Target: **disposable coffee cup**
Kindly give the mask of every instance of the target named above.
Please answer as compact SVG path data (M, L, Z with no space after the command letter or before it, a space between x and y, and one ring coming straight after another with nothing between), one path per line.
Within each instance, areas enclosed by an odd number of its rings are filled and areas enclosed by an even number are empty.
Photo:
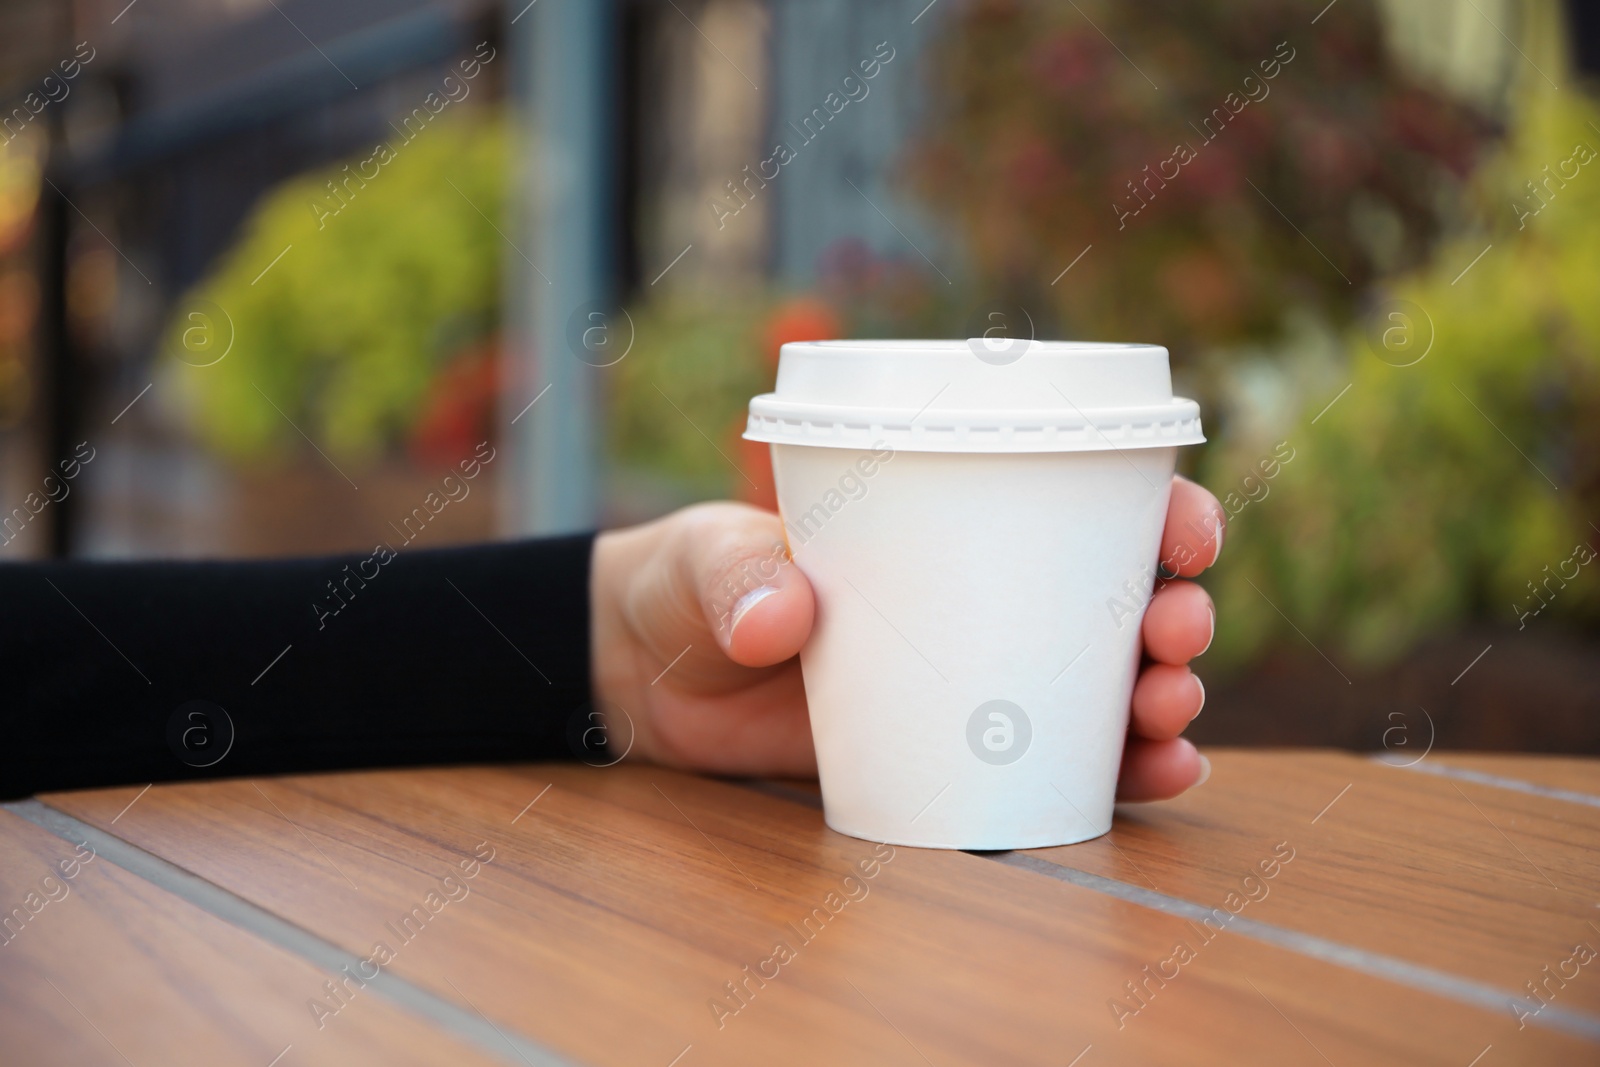
M1178 446L1202 443L1198 404L1172 395L1167 349L1151 345L973 339L969 341L850 341L790 343L781 348L775 391L752 399L745 438L770 443L779 505L791 556L816 590L816 625L800 656L828 826L842 833L875 841L922 847L996 850L1068 845L1108 831L1140 652L1140 624L1153 587Z

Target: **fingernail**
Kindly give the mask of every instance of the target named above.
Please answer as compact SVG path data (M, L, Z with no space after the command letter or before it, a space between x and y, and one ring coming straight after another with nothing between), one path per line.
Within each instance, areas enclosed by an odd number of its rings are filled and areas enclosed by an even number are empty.
M1191 718L1191 721L1199 715L1205 705L1206 695L1206 691L1202 681L1198 676L1192 675L1200 693L1200 701L1199 705ZM1206 758L1202 756L1202 759Z
M1204 655L1209 649L1214 641L1216 630L1216 615L1214 605L1208 605L1211 627L1206 644L1197 655Z
M1210 759L1203 754L1199 754L1201 766L1200 774L1190 788L1197 787L1204 784L1210 777L1212 768Z
M779 591L777 587L767 586L762 586L745 594L737 601L731 614L729 628L730 636L746 613L758 603Z
M1221 514L1219 514L1214 517L1214 527L1215 531L1214 536L1216 544L1216 551L1213 557L1213 565L1220 556L1222 549L1224 534L1224 526Z

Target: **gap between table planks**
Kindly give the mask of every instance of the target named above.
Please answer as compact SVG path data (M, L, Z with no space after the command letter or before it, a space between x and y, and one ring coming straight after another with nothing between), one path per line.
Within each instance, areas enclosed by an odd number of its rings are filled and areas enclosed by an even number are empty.
M1218 937L1120 1028L1109 1004L1125 987L1195 934L1183 920L963 854L901 849L838 918L849 937L818 937L719 1028L708 1004L830 891L872 846L828 832L816 812L730 785L649 768L538 767L379 773L157 787L117 822L120 835L352 951L364 952L387 921L414 904L430 879L480 841L502 842L475 889L395 961L394 971L448 999L457 996L438 974L471 972L463 991L496 1021L589 1063L746 1062L813 1062L820 1056L983 1063L1064 1060L1093 1043L1097 1062L1232 1062L1257 1056L1295 1062L1467 1063L1489 1043L1516 1048L1526 1062L1562 1062L1593 1047L1515 1020L1236 937ZM45 798L92 824L108 825L134 792L119 790ZM1262 907L1293 887L1298 853Z
M85 850L6 811L0 811L0 905L8 916L19 906L28 917L0 934L11 938L0 946L0 1063L28 1065L118 1063L302 1065L498 1063L383 1000L355 1001L319 1030L304 1002L321 991L324 974L305 960L264 942L127 872L91 849Z
M1600 809L1395 767L1344 754L1225 751L1213 754L1213 777L1202 787L1170 803L1121 806L1111 834L1083 845L1030 851L1042 859L1218 907L1279 840L1293 843L1298 856L1242 915L1467 977L1505 990L1508 997L1529 996L1525 985L1569 958L1577 942L1600 946ZM1555 993L1555 1004L1600 1014L1600 974L1594 981L1572 980Z
M1464 753L1447 752L1434 754L1415 764L1416 768L1423 771L1439 769L1454 773L1466 772L1487 775L1506 783L1520 782L1545 790L1557 791L1572 801L1600 807L1600 759L1543 755Z

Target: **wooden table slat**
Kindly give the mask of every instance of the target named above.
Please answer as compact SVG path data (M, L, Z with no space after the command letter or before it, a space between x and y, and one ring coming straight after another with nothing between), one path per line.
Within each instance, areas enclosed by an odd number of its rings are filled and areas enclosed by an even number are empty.
M1475 771L1542 787L1580 794L1600 804L1600 760L1589 758L1536 755L1469 753L1430 753L1426 760L1449 767Z
M1121 806L1112 833L1092 843L1029 853L1056 862L1212 906L1222 905L1230 892L1246 893L1245 879L1278 842L1289 842L1297 857L1275 884L1263 884L1242 915L1465 977L1505 990L1508 997L1527 996L1526 984L1568 959L1580 941L1600 949L1600 810L1381 764L1344 754L1226 751L1213 754L1213 776L1203 787L1170 803ZM1557 993L1555 1003L1600 1017L1599 975L1594 981L1572 981Z
M120 819L115 830L130 840L353 951L362 951L439 876L484 841L493 851L463 900L449 905L393 962L396 974L452 999L446 973L495 1021L587 1063L747 1063L882 1062L958 1064L1065 1062L1092 1043L1098 1062L1177 1063L1469 1063L1488 1044L1516 1049L1521 1062L1578 1062L1594 1048L1578 1039L1426 993L1226 933L1207 942L1182 919L971 855L902 848L872 869L873 845L832 833L814 809L742 787L651 768L543 767L395 772L156 787ZM1316 828L1293 839L1308 847L1279 871L1268 904L1317 881L1306 874L1335 854ZM48 802L95 825L106 826L134 791L53 795ZM1251 864L1275 844L1252 828L1237 835ZM1177 943L1190 941L1193 957L1164 983L1144 969L1172 968ZM794 952L789 963L767 963L780 939ZM820 931L805 941L795 929L809 914ZM745 982L747 1005L726 997L731 982ZM746 965L778 975L762 982L746 977ZM1143 1006L1127 992L1130 981L1145 988ZM1221 901L1210 886L1197 900Z
M376 996L355 994L347 1008L319 1028L307 1004L328 976L311 964L247 934L114 865L91 849L82 849L8 812L0 811L0 904L10 922L0 939L0 1062L7 1064L241 1064L288 1067L316 1064L498 1064Z

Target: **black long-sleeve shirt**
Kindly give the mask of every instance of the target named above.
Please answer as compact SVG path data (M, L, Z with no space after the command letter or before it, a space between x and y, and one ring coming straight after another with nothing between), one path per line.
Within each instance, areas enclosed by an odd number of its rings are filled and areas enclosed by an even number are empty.
M42 791L200 778L410 765L568 758L604 750L590 717L589 578L593 535L447 549L391 551L281 561L6 564L0 573L0 799Z

